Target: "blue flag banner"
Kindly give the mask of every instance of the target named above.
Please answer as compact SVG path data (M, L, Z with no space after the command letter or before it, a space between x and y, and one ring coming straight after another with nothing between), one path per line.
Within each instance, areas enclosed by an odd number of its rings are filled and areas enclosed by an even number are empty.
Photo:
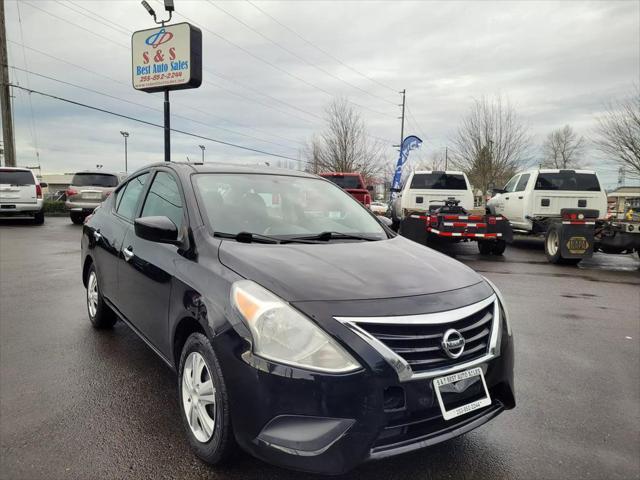
M407 162L408 156L410 151L420 147L422 143L422 140L416 136L412 135L405 138L402 143L400 151L399 159L398 159L391 187L391 198L392 200L397 196L397 192L400 191L400 187L403 169Z

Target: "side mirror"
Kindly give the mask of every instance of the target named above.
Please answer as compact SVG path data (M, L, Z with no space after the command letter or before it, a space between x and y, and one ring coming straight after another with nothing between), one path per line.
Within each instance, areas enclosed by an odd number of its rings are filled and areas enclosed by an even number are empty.
M46 188L48 187L48 183L46 182L40 182L41 189L42 188Z
M384 225L389 228L392 228L393 223L391 219L387 217L383 216L377 215L377 219Z
M178 230L175 224L166 216L151 216L149 217L143 217L135 219L134 224L135 234L140 238L150 241L160 243L172 244L176 245L179 244L178 239Z
M374 187L372 185L368 185L366 188L366 190L368 190L370 192L374 191Z

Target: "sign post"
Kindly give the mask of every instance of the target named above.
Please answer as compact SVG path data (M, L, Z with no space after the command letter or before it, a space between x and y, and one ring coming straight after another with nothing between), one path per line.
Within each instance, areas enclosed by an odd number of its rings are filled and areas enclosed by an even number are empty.
M172 25L164 25L155 28L134 32L132 36L132 81L134 89L150 93L164 91L164 161L170 161L170 110L169 91L174 90L196 88L200 86L202 81L202 34L200 30L186 22Z

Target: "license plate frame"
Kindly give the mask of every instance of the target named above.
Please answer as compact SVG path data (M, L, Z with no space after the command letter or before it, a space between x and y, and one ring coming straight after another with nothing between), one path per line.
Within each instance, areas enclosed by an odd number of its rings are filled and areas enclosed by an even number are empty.
M82 199L93 200L101 200L102 198L102 193L100 192L83 192L82 197L84 198Z
M460 416L490 405L491 399L484 376L484 373L481 367L476 367L471 369L441 377L433 379L433 386L443 417L445 421L451 420ZM447 385L478 376L481 381L485 396L460 406L447 410L442 397L441 388ZM471 385L472 381L467 387Z

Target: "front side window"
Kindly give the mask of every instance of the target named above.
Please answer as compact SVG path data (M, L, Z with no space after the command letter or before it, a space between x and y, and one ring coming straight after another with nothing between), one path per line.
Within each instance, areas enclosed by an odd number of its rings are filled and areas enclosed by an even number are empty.
M356 200L335 185L315 178L261 174L195 174L193 182L203 209L214 231L222 233L235 234L245 232L276 236L316 235L325 232L365 235L381 239L388 238L383 228Z
M147 172L143 174L135 177L127 182L124 188L119 191L117 197L117 206L116 210L118 214L123 216L129 219L133 219L136 212L136 208L139 199L149 175Z
M506 184L504 188L505 192L511 192L515 191L515 188L517 184L520 175L516 175Z
M410 187L412 189L427 189L450 190L467 190L467 185L464 176L461 174L449 174L442 172L433 172L431 173L418 173L413 176Z
M172 220L179 230L183 220L183 209L182 200L176 180L169 173L163 172L159 172L155 177L147 195L141 216L143 217L152 216L165 216Z
M520 179L517 183L515 190L516 192L520 192L525 190L529 179L530 178L530 174L523 174L520 178Z
M537 178L534 190L569 191L600 191L600 187L597 176L592 173L579 173L572 171L562 171L555 173L540 173Z

